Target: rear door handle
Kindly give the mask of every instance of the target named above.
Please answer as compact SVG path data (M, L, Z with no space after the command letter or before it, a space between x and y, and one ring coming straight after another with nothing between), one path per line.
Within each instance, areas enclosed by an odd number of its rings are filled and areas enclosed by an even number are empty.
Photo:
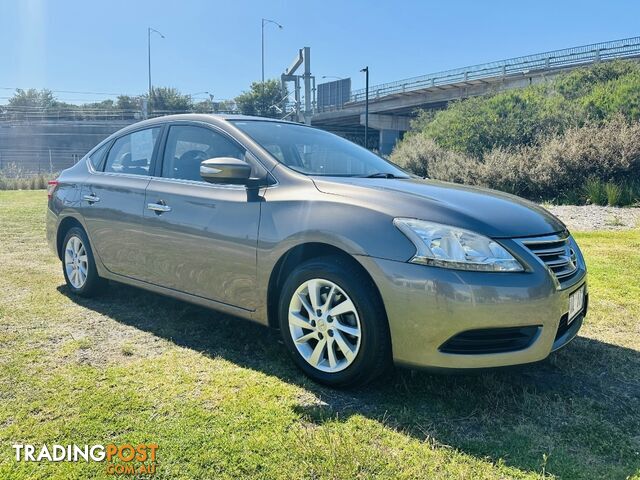
M96 203L100 201L100 198L96 196L96 195L92 193L93 194L88 194L83 196L83 199L91 204Z
M166 212L170 212L171 211L171 207L167 205L163 202L161 200L161 203L148 203L147 208L159 214Z

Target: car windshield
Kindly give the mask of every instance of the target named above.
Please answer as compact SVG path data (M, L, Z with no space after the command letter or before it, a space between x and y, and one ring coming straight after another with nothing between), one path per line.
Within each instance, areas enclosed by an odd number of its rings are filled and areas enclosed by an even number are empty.
M353 143L336 135L317 129L295 124L270 121L248 120L231 120L233 124L257 142L279 161L291 169L308 175L395 178L409 178L408 174L388 161Z

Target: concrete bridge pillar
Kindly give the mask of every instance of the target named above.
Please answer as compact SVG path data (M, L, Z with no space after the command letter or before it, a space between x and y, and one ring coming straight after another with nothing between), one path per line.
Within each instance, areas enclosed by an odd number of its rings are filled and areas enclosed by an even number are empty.
M398 140L400 139L402 133L410 129L410 117L397 115L383 114L369 114L369 127L379 131L379 149L380 153L386 155L390 154ZM360 120L361 125L365 125L365 115L361 113Z
M379 152L384 155L389 155L393 150L393 149L400 138L401 132L400 130L383 129L379 131Z

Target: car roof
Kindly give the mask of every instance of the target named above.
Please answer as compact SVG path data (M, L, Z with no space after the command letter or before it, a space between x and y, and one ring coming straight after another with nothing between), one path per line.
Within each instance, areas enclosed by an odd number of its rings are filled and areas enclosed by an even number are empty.
M299 123L283 120L271 118L255 116L232 114L212 114L191 113L187 114L176 114L157 117L137 122L123 129L120 133L148 126L161 125L172 122L179 121L197 121L213 123L217 123L235 120L256 121L263 121L285 123L300 125Z
M157 117L136 122L121 129L110 135L88 152L87 156L93 154L96 150L114 139L141 129L157 126L159 127L168 124L172 122L183 121L204 122L220 126L234 120L275 122L303 126L309 126L304 124L290 121L264 117L233 114L212 114L190 113L188 114L176 114Z

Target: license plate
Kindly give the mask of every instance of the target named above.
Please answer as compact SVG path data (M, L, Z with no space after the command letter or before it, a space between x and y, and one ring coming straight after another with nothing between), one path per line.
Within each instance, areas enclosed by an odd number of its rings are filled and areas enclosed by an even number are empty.
M568 323L571 323L575 318L582 310L584 305L584 295L585 287L583 286L569 296L569 306Z

